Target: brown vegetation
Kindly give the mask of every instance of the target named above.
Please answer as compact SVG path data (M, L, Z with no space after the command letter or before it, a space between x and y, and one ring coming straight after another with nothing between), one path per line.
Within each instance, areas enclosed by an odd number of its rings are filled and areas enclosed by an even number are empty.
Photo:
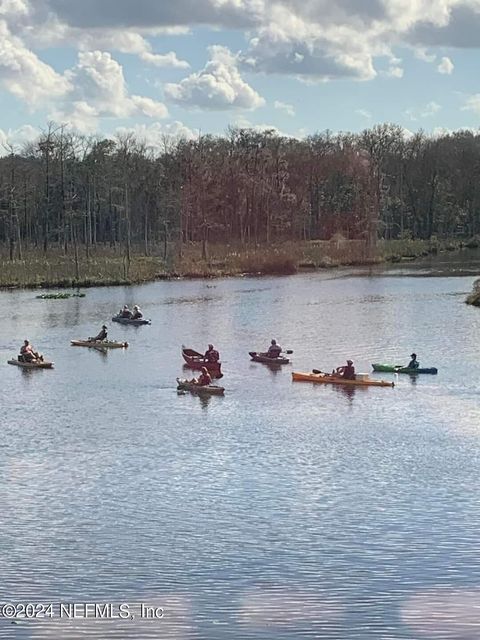
M184 246L181 259L177 256L171 260L164 260L162 247L153 247L149 256L142 255L140 248L132 246L130 260L126 260L121 248L113 249L98 246L91 250L89 258L66 255L59 249L50 249L46 259L41 249L24 250L22 260L10 261L6 250L0 252L0 287L77 287L141 283L158 279L177 277L206 278L245 274L264 275L290 275L300 270L333 268L340 266L373 264L384 261L398 261L426 255L435 247L435 251L443 251L450 241L432 244L426 241L381 241L376 257L371 257L362 241L335 241L287 242L274 245L268 248L244 249L239 245L213 244L210 248L210 258L202 258L202 243L189 243ZM168 247L168 253L174 253L174 247Z
M166 141L162 153L155 153L131 134L112 139L86 138L51 125L38 142L0 159L0 286L20 286L138 282L174 275L204 276L243 273L293 273L298 269L410 259L459 245L445 238L470 237L469 246L478 246L480 229L480 190L473 172L480 162L480 136L465 131L434 139L421 133L407 139L396 125L380 125L356 135L323 133L301 140L279 137L274 133L231 128L224 137L203 136L193 141Z

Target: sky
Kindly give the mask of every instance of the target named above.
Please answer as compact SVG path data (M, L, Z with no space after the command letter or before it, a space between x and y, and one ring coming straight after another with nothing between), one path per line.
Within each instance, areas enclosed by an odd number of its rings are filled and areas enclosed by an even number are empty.
M0 0L0 146L19 145L45 131L49 122L63 124L87 135L109 135L132 130L152 145L160 145L165 136L197 137L201 133L223 134L228 126L271 128L279 133L300 138L318 131L360 131L381 122L393 122L412 132L421 129L433 134L465 128L478 129L480 114L480 0Z

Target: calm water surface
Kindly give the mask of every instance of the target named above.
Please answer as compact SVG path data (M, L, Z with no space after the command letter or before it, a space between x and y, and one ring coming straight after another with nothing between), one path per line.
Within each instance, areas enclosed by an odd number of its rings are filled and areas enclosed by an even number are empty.
M85 299L37 300L33 292L0 293L0 354L2 382L0 460L0 573L2 602L55 602L54 619L10 621L0 618L0 638L37 639L98 639L163 638L175 640L330 638L335 639L471 639L480 637L480 575L480 409L478 399L480 372L480 310L462 304L474 278L346 277L316 274L282 278L153 283L141 287L88 290ZM343 389L291 382L291 370L331 369L352 357L358 371L368 372L372 362L404 363L415 349L423 366L438 366L439 376L399 377L394 388ZM202 349L211 341L221 350L226 397L203 399L175 393L175 377L182 374L181 343ZM163 620L103 621L58 619L58 602L127 602L135 614L140 603L164 607ZM139 328L110 325L110 337L129 341L131 348L106 354L68 346L70 339L92 335L124 302L140 304L153 326ZM5 364L26 336L55 363L55 370L27 372ZM293 364L277 372L249 361L247 351L265 349L272 337L294 351Z

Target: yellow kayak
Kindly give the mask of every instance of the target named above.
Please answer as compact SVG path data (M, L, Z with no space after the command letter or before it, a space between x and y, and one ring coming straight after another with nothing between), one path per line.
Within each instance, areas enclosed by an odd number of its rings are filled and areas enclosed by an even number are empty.
M363 377L360 379L351 380L338 377L323 373L309 373L293 372L292 377L293 381L303 381L324 384L337 384L349 386L370 386L393 387L395 383L382 380L375 380L367 377Z

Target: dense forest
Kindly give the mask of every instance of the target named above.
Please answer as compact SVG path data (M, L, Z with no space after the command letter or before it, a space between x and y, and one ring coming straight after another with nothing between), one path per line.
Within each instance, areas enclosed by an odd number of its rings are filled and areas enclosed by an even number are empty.
M407 136L399 125L383 124L357 134L323 132L301 140L279 136L274 132L230 128L224 136L204 135L195 140L173 140L166 137L161 151L129 133L112 139L80 136L62 127L49 126L39 140L21 149L10 147L0 161L0 243L9 248L10 259L21 258L24 250L33 246L47 253L51 247L61 247L66 254L80 247L87 255L97 244L124 248L127 257L133 249L147 254L174 241L181 248L183 243L200 242L206 255L209 243L237 243L244 246L267 244L285 240L327 240L337 233L349 239L361 239L374 247L376 239L444 237L454 235L472 236L480 232L480 135L465 130L434 138L422 132Z

